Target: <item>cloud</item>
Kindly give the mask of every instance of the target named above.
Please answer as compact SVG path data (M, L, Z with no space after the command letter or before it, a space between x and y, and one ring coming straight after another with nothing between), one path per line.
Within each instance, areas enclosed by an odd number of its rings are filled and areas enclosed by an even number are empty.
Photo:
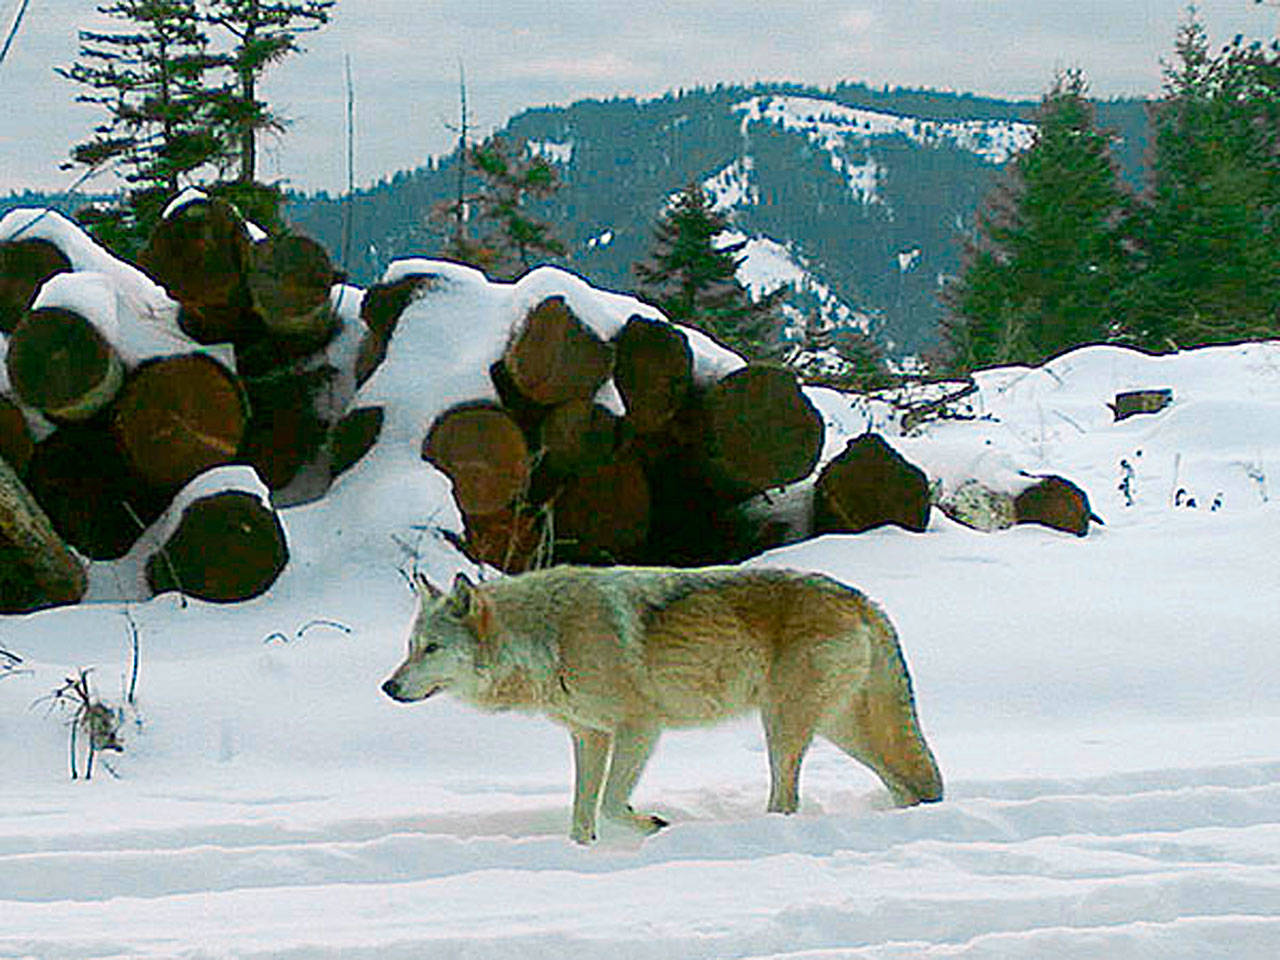
M509 63L500 73L510 78L524 78L543 81L579 81L612 82L633 81L646 75L648 71L628 58L613 52L600 52L584 57L537 57Z

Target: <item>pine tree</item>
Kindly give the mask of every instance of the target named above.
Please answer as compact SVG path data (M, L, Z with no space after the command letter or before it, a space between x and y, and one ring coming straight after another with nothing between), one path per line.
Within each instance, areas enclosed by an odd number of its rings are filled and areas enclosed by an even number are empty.
M1140 343L1155 349L1276 334L1280 292L1280 244L1275 219L1280 206L1280 57L1275 49L1237 39L1217 55L1211 55L1207 36L1193 9L1177 31L1176 62L1165 67L1165 94L1152 110L1155 146L1143 245L1147 265L1138 288L1136 334Z
M634 264L640 295L662 309L669 319L701 329L727 346L753 357L772 354L778 326L776 309L785 291L785 287L754 302L736 276L746 241L723 243L718 240L729 228L728 220L715 211L701 186L693 182L680 191L656 224L650 258Z
M944 321L943 333L958 365L968 367L1014 362L1035 364L1079 344L1113 339L1119 334L1124 303L1120 293L1130 268L1126 242L1134 205L1119 181L1108 132L1097 129L1085 82L1079 69L1061 72L1037 109L1037 132L1031 146L1012 160L1003 183L985 202L979 214L977 234L967 247L964 273L945 293L949 314Z

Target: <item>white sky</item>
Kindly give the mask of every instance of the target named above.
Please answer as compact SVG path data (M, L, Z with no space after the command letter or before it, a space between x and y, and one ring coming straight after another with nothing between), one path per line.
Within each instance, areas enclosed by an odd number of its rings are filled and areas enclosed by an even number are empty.
M526 107L617 95L653 96L681 86L762 80L792 80L826 86L842 80L946 89L1017 98L1037 98L1059 67L1081 66L1097 96L1153 94L1160 89L1160 58L1169 56L1185 0L897 0L891 3L847 0L339 0L330 26L304 40L307 50L269 73L264 89L271 103L295 121L288 132L265 149L259 175L305 189L341 190L346 181L344 56L351 57L356 103L356 181L363 185L449 150L454 136L446 125L456 121L458 63L465 63L474 118L482 134ZM74 103L77 87L52 71L75 60L78 29L94 25L98 0L30 0L26 18L0 73L0 191L64 188L76 175L57 170L70 145L87 137L102 111ZM1280 9L1246 0L1203 0L1197 6L1216 46L1238 33L1257 38L1274 36ZM6 30L22 0L0 0L0 30Z

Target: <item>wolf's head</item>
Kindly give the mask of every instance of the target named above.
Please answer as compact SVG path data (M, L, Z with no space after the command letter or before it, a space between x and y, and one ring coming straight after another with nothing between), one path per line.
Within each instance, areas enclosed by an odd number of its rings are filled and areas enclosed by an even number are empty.
M477 685L480 668L480 640L489 614L487 601L463 574L457 574L451 593L445 594L423 579L418 580L419 609L410 633L408 654L405 660L382 686L383 693L395 700L406 703L421 700L449 687L464 695Z

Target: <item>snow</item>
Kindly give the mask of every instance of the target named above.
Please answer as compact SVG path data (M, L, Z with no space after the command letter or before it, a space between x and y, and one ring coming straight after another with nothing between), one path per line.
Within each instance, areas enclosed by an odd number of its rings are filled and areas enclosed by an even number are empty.
M527 149L530 157L541 158L549 162L563 166L571 164L575 146L573 141L562 142L548 141L527 141Z
M785 960L960 958L1270 958L1280 954L1280 702L1274 545L1280 537L1280 342L1219 347L1155 358L1104 346L1071 352L1040 368L983 372L967 420L932 422L901 438L885 405L820 389L811 393L828 425L827 456L874 422L907 457L939 468L989 457L1016 469L1061 473L1084 487L1106 522L1083 539L1032 526L982 535L935 514L925 534L886 529L801 543L752 561L829 571L881 601L900 631L923 725L948 782L943 803L895 811L873 775L821 742L803 767L801 812L791 818L764 814L767 780L762 734L755 719L665 735L635 797L673 825L647 841L615 831L588 849L567 840L571 768L567 735L540 717L480 714L446 697L403 707L377 689L401 658L415 602L402 573L415 569L444 584L467 564L438 531L458 524L447 481L417 455L430 418L455 401L490 395L487 371L526 308L556 294L604 336L647 307L550 268L505 285L453 264L414 260L393 265L386 279L423 271L441 279L405 313L383 364L352 402L387 405L383 438L322 500L283 510L292 562L268 594L240 605L211 605L170 595L131 604L104 602L0 619L0 648L22 658L0 676L0 957L204 958L747 958ZM117 704L131 660L129 613L141 650L136 712L127 713L125 750L90 782L68 780L66 714L40 699L85 667L99 695ZM1169 409L1114 424L1105 404L1118 389L1172 387ZM694 337L703 377L737 359ZM1121 458L1138 464L1128 497L1119 488ZM1197 509L1173 505L1174 485L1196 494Z

